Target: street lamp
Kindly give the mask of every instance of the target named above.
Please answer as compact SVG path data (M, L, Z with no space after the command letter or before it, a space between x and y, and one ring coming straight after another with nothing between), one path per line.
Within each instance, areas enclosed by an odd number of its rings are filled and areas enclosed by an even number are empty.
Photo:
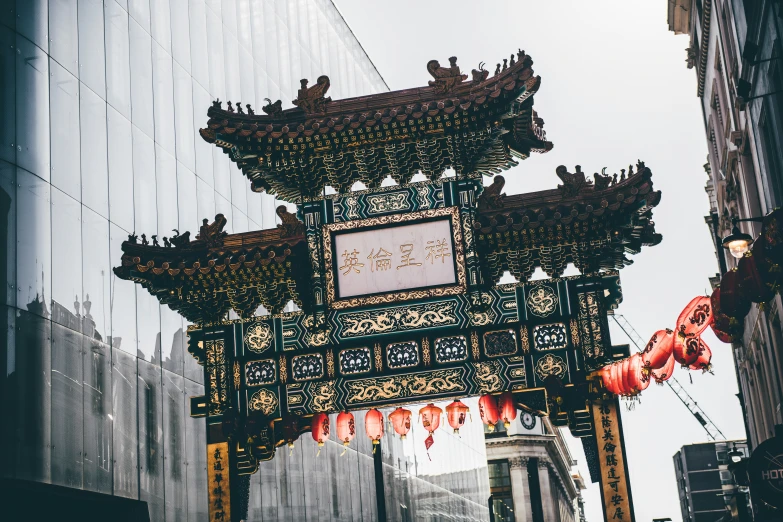
M728 249L732 256L738 259L742 258L743 256L749 249L754 240L753 237L748 234L742 232L737 225L738 222L753 221L759 222L764 219L761 217L756 217L740 219L735 217L731 219L733 227L730 235L723 238L722 245L724 248Z
M744 456L743 452L742 452L736 447L736 443L733 444L733 450L728 453L728 457L730 458L733 463L739 463L742 459Z

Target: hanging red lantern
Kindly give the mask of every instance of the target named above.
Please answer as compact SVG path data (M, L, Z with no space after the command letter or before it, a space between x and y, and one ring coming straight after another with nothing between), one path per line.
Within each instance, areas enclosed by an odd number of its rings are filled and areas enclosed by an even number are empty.
M499 413L499 420L501 420L506 429L510 427L511 421L515 420L517 416L517 411L515 402L513 396L510 392L502 392L497 400Z
M343 410L338 416L336 421L337 433L338 438L342 441L343 445L347 447L356 434L355 427L355 423L353 414Z
M736 268L728 271L722 276L720 284L720 311L730 317L741 319L750 311L750 301L744 297L739 287L739 278Z
M379 444L384 432L384 423L383 414L378 410L373 408L366 413L365 418L365 428L367 436L372 440L372 444L375 445Z
M700 346L699 349L699 355L697 359L693 364L689 366L689 369L694 370L702 370L702 372L706 372L711 371L711 363L712 351L700 337L699 339Z
M739 261L738 265L737 274L740 292L744 296L746 300L756 303L765 303L774 297L774 293L770 287L765 284L762 275L763 268L759 266L758 262L759 258L754 255L752 251L748 251Z
M319 447L324 446L325 441L329 439L330 433L330 424L328 415L324 413L315 413L311 420L311 432L313 439L317 442Z
M646 389L649 385L651 379L646 371L644 371L644 362L640 353L636 353L631 358L631 367L632 375L633 393L637 394Z
M630 365L630 357L625 359L621 363L620 377L621 387L620 385L621 395L626 396L632 394L632 389Z
M656 381L657 384L662 385L666 381L670 379L674 370L676 359L672 356L662 368L657 370L652 370L651 373L652 378Z
M495 424L498 422L499 414L496 400L493 396L488 394L486 395L482 395L479 400L479 412L481 420L487 425L489 431L494 431Z
M406 437L411 427L411 411L400 407L398 407L388 416L396 433L404 440Z
M678 334L675 339L674 345L673 356L677 363L686 368L697 361L699 354L699 337L695 336L686 336Z
M428 451L434 442L432 434L439 427L440 421L440 417L443 411L442 409L431 403L420 409L420 416L423 427L429 432L429 436L425 440L425 446Z
M783 261L783 209L778 208L769 213L763 218L761 235L759 240L763 240L764 247L766 251L766 256L771 265L780 265Z
M713 320L712 307L709 296L698 296L690 301L687 306L683 309L678 318L676 332L686 336L698 336L706 329Z
M445 408L449 425L453 428L453 433L458 434L460 428L464 425L469 408L468 406L458 400L455 400Z
M673 351L674 339L674 333L671 329L658 330L653 334L642 353L642 357L643 367L648 371L652 369L659 369L667 362Z

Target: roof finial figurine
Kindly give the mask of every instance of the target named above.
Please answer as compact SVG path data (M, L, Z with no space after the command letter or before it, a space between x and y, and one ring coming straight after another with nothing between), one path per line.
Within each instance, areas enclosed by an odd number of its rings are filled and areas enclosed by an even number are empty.
M504 72L507 68L507 59L503 59L503 64L502 69Z
M228 234L223 229L227 223L227 220L223 214L220 213L216 215L213 223L209 225L209 220L205 218L201 227L200 228L199 235L195 238L204 242L209 248L222 246L223 242L223 238Z
M501 71L501 65L502 64L498 63L495 70L494 75L498 75Z
M172 229L173 232L175 232L175 235L171 237L170 242L172 246L180 248L187 247L190 242L190 232L186 231L181 236L178 229Z
M236 110L238 114L244 114L244 111L242 107L241 102L237 102L236 105Z
M157 238L157 234L151 236L152 242L152 246L154 246L159 247L160 245Z
M491 209L497 209L505 207L503 199L505 195L501 193L505 183L505 178L501 175L496 175L493 179L493 183L489 186L484 188L484 190L478 200L478 207L480 210Z
M142 245L148 245L149 243L145 234L141 234Z
M228 101L227 104L227 111L231 113L233 113L235 112L233 107L231 101Z
M613 174L612 184L613 186L617 184L618 180L617 172Z
M297 93L297 98L291 102L302 109L306 114L317 113L321 113L325 112L326 104L332 101L330 97L324 97L330 86L330 81L327 75L322 75L317 80L315 85L308 88L308 79L300 79L300 88Z
M246 104L247 112L249 115L253 115L255 114L253 109L252 109L250 104Z
M509 65L511 66L515 65L515 55L512 53L510 57L510 60Z
M645 169L645 164L643 161L639 160L637 160L637 173L638 173Z
M212 102L212 106L213 108L222 110L222 103L219 98Z
M478 69L472 69L472 81L475 83L480 83L485 80L486 80L489 74L489 71L484 69L485 64L483 61L478 64Z
M621 182L625 180L626 178L626 171L625 169L621 169L621 173L620 180Z
M168 238L168 237L163 236L164 247L169 248L172 246L172 245Z
M278 99L275 103L272 103L270 98L263 98L268 103L262 107L262 111L268 115L274 118L278 118L282 116L282 101Z
M563 185L558 185L558 189L560 190L563 197L575 197L580 193L582 189L592 184L592 182L586 179L585 175L581 170L581 166L577 165L575 167L576 172L572 174L568 172L566 167L562 165L557 167L556 172L559 178L563 181Z
M610 186L612 180L611 176L610 176L605 173L606 167L604 167L601 173L594 173L594 182L595 190L603 190Z
M457 57L449 57L450 67L441 67L437 60L430 60L426 66L429 73L433 76L434 80L429 81L428 84L439 94L444 94L449 92L457 85L467 79L467 75L463 75L457 65Z
M517 57L518 61L522 61L525 55L525 52L520 48L519 50L518 48Z
M277 228L282 230L282 237L290 237L304 234L304 223L299 220L294 213L288 212L286 205L279 205L276 209L276 213L281 219L282 223L277 225Z
M634 174L633 169L633 165L629 165L628 172L628 177L632 176Z
M128 235L128 241L132 243L137 243L138 236L137 236L135 233L135 232Z

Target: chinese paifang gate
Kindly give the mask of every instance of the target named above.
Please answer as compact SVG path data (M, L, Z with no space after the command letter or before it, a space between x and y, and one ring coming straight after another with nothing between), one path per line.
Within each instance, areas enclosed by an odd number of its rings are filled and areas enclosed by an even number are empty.
M520 50L492 74L482 68L463 75L452 57L448 68L429 61L429 86L333 101L327 95L330 79L323 75L309 88L303 79L292 109L282 111L279 99L255 114L251 107L213 102L201 138L223 149L249 179L254 190L297 205L296 215L280 205L278 228L235 234L225 234L226 217L219 214L193 237L187 232L149 244L146 235L128 237L116 276L136 282L189 321L189 351L204 367L206 395L191 399L191 416L206 416L210 519L238 521L246 517L250 475L281 446L311 429L313 415L482 395L511 396L515 407L550 419L583 440L593 481L601 481L606 514L616 520L634 520L616 399L603 388L595 370L628 355L627 348L610 345L607 317L622 300L618 269L632 262L626 257L661 241L651 217L661 193L653 190L650 169L641 161L612 176L557 167L561 184L551 190L505 196L502 173L533 153L552 150L532 101L542 81L532 72L532 59ZM580 276L562 277L569 262L579 270ZM506 270L520 283L498 285ZM538 266L550 279L528 281ZM282 313L291 300L301 311ZM410 182L415 173L422 173L428 181ZM397 185L380 187L389 175ZM359 180L367 190L349 190ZM255 316L261 304L270 315ZM241 319L227 320L230 309Z

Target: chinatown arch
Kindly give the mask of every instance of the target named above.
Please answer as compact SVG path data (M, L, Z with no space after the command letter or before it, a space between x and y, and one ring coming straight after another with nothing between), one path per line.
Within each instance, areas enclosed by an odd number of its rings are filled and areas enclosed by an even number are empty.
M628 346L611 346L607 318L622 300L618 270L632 262L626 257L661 241L651 217L661 192L653 190L650 169L640 162L615 176L596 174L589 180L580 168L555 170L562 183L547 191L505 195L500 174L532 154L552 150L532 102L542 80L532 72L532 59L520 50L491 74L481 67L464 75L452 57L448 68L430 60L428 86L339 100L326 97L331 80L323 75L311 86L303 79L292 109L281 110L281 101L269 102L257 115L249 105L213 102L201 138L223 150L251 182L252 188L298 206L296 215L278 206L278 228L235 234L222 232L227 219L219 213L211 223L206 219L195 237L188 232L165 238L130 235L115 275L136 282L190 322L188 350L204 368L205 396L191 398L191 415L206 417L210 521L238 521L247 518L250 475L282 445L292 442L324 420L324 414L478 396L504 398L503 406L547 417L583 441L592 480L601 484L605 515L608 520L634 521L617 400L602 384L599 369L628 355ZM520 282L498 285L505 270ZM549 279L528 281L538 266ZM582 275L562 277L570 262ZM282 312L291 300L301 311ZM410 182L415 173L423 173L427 181ZM390 176L398 185L382 187L381 182ZM255 316L261 304L271 315ZM350 191L358 180L368 189ZM484 188L483 177L495 179ZM240 317L228 320L231 309Z

